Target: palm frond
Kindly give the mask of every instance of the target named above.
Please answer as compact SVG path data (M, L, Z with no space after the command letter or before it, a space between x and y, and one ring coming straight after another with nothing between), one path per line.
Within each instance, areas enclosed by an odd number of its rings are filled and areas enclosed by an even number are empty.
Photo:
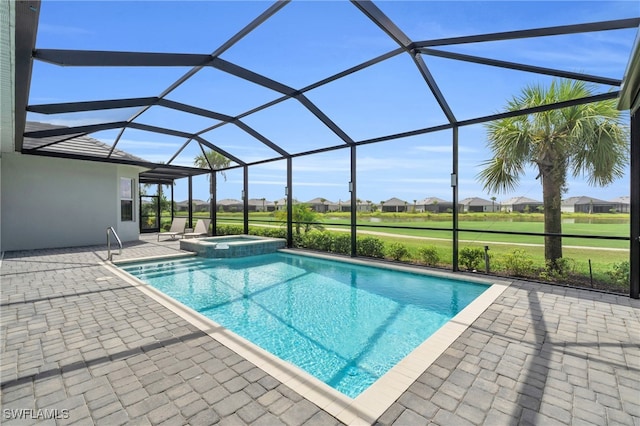
M517 161L511 162L501 157L496 157L482 163L483 169L476 177L483 183L483 189L491 193L506 193L515 190L519 182L519 178L523 171L523 164Z

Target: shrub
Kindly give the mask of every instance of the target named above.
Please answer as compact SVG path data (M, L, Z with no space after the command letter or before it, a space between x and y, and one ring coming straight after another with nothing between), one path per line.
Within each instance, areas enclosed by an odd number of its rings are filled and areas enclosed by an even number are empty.
M421 260L426 264L432 266L436 266L439 261L439 255L436 246L427 246L423 247L419 247L418 254Z
M341 233L333 235L333 243L331 251L335 253L348 255L351 254L351 236L352 235L348 234Z
M545 262L545 270L540 273L540 278L551 281L559 279L565 278L571 273L575 271L575 260L568 258L560 258L555 260L555 266L552 262L548 261Z
M332 241L331 235L327 232L312 230L314 231L305 232L301 237L301 242L303 247L310 249L318 250L323 251L331 251Z
M506 269L510 276L525 277L529 275L533 272L534 260L528 255L526 251L522 249L516 249L510 253L506 254L503 259L505 269Z
M237 225L218 225L216 228L216 234L219 235L230 235L243 234L244 230L243 226Z
M472 271L478 269L482 263L484 259L484 250L480 248L463 247L459 252L459 263L463 266L468 270Z
M382 258L384 257L384 244L379 238L374 237L366 236L368 237L358 238L357 241L357 253L362 256Z
M624 286L628 286L630 282L630 261L624 261L619 263L615 263L610 271L607 271L607 274L612 278L613 282L619 285Z
M398 242L393 242L395 243L391 243L387 250L387 255L394 260L399 261L401 260L409 254L407 247L403 244Z

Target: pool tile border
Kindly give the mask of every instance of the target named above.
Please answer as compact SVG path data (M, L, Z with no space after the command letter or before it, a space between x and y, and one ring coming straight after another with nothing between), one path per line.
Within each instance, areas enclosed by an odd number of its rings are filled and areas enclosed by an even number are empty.
M187 257L192 254L144 257L111 263L106 262L102 265L129 283L143 293L183 318L231 350L295 391L308 400L346 424L351 425L373 424L489 306L504 292L511 282L497 279L482 279L438 271L429 271L409 266L395 265L369 260L354 259L283 249L281 252L340 261L362 265L379 267L427 275L434 275L446 278L460 279L490 285L488 289L386 373L355 399L349 398L303 370L279 358L170 297L117 267L119 265L145 261Z

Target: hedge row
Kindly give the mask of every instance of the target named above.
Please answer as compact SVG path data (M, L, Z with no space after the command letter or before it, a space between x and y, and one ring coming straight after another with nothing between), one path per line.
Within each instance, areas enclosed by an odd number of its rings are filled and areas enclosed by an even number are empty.
M568 258L561 259L557 269L547 265L543 268L536 266L532 257L524 249L516 249L507 254L496 256L489 254L490 271L513 277L540 279L547 281L562 281L571 276L575 279L579 278L575 271L575 262ZM356 238L356 251L359 256L388 259L432 266L450 266L451 253L432 245L423 246L416 250L411 250L403 244L398 242L386 243L379 238L372 236L365 236ZM293 235L293 247L346 255L351 254L351 236L347 233L314 230ZM458 254L459 265L462 270L473 271L485 269L485 253L482 248L462 247ZM629 261L614 265L608 273L611 283L623 288L628 287L629 273ZM286 228L257 227L249 226L249 234L286 239ZM218 225L217 235L242 234L244 229L239 225Z

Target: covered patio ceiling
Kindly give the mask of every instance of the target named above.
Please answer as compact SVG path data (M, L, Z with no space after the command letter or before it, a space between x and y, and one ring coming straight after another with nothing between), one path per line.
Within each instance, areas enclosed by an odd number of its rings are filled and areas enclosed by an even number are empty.
M463 27L450 23L460 35L430 38L435 29L419 28L418 19L429 11L429 2L380 2L360 1L323 3L278 1L270 5L261 1L250 5L213 2L208 6L218 7L223 18L234 22L235 34L211 43L211 52L189 53L193 46L185 46L185 51L134 51L72 48L39 46L37 36L40 11L50 5L35 0L16 3L16 150L27 154L64 156L58 146L89 135L112 147L100 156L79 150L69 157L121 163L116 153L121 149L143 158L139 165L154 168L163 180L201 173L187 162L211 149L231 160L230 167L246 166L355 146L388 141L485 122L507 116L619 97L626 67L611 67L606 76L518 61L518 44L513 44L513 58L503 57L504 44L539 38L549 45L558 42L558 59L576 37L592 37L593 43L607 39L593 36L610 32L624 32L630 57L640 21L637 16L604 21L572 22L573 17L544 18L540 21L562 21L570 24L504 30L479 34L467 34ZM469 92L462 100L448 96L450 85L472 86L479 66L488 73L507 70L515 76L574 79L589 82L599 89L595 96L509 113L496 113L496 106L489 105L471 110L467 104L477 103L478 93ZM313 52L321 59L330 54L337 64L353 63L349 66L311 82L305 81L315 74L305 52L289 52L286 46L267 46L262 54L282 56L284 70L263 70L259 59L250 64L253 46L263 32L284 32L284 40L292 34L313 38L323 31L350 31L355 20L367 22L365 35L371 40L348 51L354 59L344 60L345 46L322 46L323 52ZM369 113L370 107L355 102L341 109L331 105L326 99L338 96L345 85L357 85L359 76L379 77L380 84L363 90L402 91L397 105L379 105L379 112ZM157 76L159 92L109 98L100 97L104 92L121 93L123 87L116 69ZM150 140L173 150L148 160L136 151L135 141ZM316 7L330 7L347 16L335 21L336 28L326 27L329 23L312 24ZM37 99L61 99L57 86L84 85L86 97L44 104ZM406 123L373 126L365 120L378 121L385 116L385 108L406 108ZM216 84L229 85L227 99L206 99L196 93ZM416 22L393 20L399 3L415 10ZM249 102L236 102L233 88L248 85L256 97ZM458 62L460 71L454 76L443 74L439 65L442 60ZM28 120L56 124L52 128L29 130L24 126ZM389 75L387 64L400 62L403 75ZM287 133L293 121L306 125L303 137L298 130ZM213 41L221 37L215 30L202 29ZM172 28L158 28L158 38L164 31L170 39ZM408 90L405 72L412 75ZM96 69L108 69L108 74L96 73ZM554 2L543 2L550 10ZM124 24L118 31L128 32ZM101 47L110 45L107 38ZM496 23L497 28L510 26ZM45 86L51 86L49 97Z

